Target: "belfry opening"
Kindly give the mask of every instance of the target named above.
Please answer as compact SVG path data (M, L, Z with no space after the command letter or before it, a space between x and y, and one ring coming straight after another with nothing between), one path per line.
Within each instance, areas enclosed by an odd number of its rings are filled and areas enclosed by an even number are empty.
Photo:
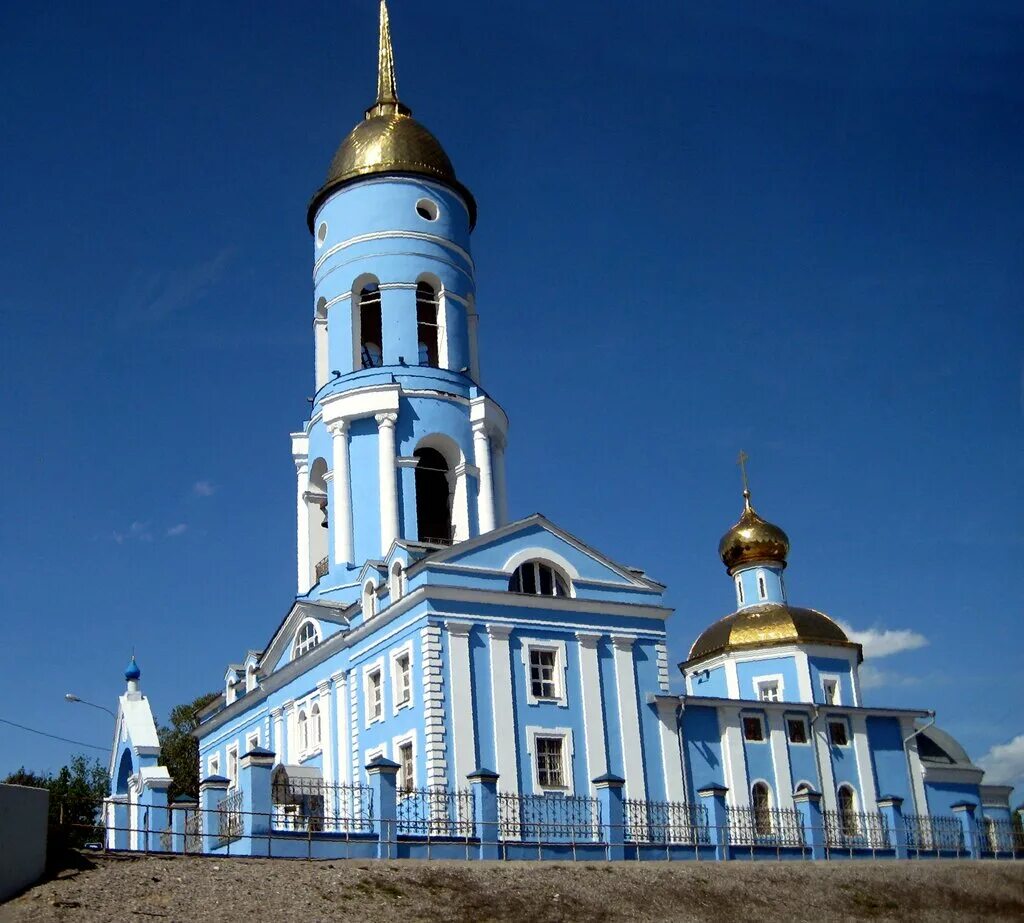
M423 447L415 451L414 455L418 460L415 472L417 525L418 538L422 542L441 544L450 544L453 538L452 521L452 492L450 484L450 466L442 453L435 448Z

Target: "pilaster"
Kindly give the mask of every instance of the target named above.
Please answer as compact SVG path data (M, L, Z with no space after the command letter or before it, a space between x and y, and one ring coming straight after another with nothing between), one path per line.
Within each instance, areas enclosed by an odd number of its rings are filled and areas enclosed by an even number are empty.
M378 461L380 496L381 555L386 555L394 541L399 537L399 520L396 457L396 443L395 430L398 414L390 413L376 413L375 418L378 425Z
M334 532L334 559L336 564L354 564L352 501L348 423L345 419L331 422L328 428L332 438L332 463L333 487L332 524Z

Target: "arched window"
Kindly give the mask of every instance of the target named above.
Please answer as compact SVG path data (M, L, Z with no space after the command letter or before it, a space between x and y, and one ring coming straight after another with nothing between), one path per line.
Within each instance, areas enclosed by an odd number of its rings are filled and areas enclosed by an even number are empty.
M796 787L794 793L797 794L814 791L812 787L808 782L804 781L799 783Z
M376 611L376 597L375 586L372 581L367 581L363 587L362 600L363 613L364 619L368 619L374 615Z
M405 583L403 566L401 561L395 561L392 565L389 576L389 588L390 602L393 603L399 599L404 593L404 585Z
M360 355L362 368L380 367L383 363L382 338L381 296L379 287L375 282L363 286L359 296Z
M307 752L309 748L309 732L307 716L304 710L300 710L297 719L297 723L299 747L301 752Z
M307 508L309 558L311 570L310 577L310 585L314 584L327 574L329 569L328 547L329 514L326 476L328 469L325 458L319 457L312 462L309 473L308 486L304 496Z
M294 645L294 658L298 658L314 648L319 644L320 638L316 627L314 623L308 620L303 622L296 633Z
M429 282L421 281L417 283L416 296L418 350L419 354L418 363L422 366L440 367L439 340L439 325L438 321L439 303L436 289Z
M329 378L328 334L327 299L322 296L316 301L314 324L315 386L318 390L326 384Z
M741 606L744 602L744 593L741 575L737 574L735 578L735 582L737 593L738 602Z
M517 568L510 579L509 588L510 592L562 597L569 597L568 583L565 578L549 564L541 561L528 561Z
M769 787L765 782L754 782L751 791L755 833L759 836L767 836L773 834L771 795Z
M321 740L321 722L319 704L314 704L311 709L309 720L309 748L314 750L319 748Z
M856 798L854 790L851 786L844 784L837 789L837 800L841 830L844 836L852 837L858 835L858 820L856 808Z
M453 540L452 521L452 492L449 480L450 468L447 460L441 452L431 447L423 447L415 451L414 455L418 460L415 470L416 503L418 538L421 542L439 544L451 544Z
M763 571L757 571L757 582L759 598L763 600L767 598L767 588L765 576Z

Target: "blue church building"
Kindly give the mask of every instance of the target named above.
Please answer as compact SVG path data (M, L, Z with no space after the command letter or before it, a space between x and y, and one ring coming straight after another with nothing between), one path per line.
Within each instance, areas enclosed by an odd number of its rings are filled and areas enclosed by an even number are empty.
M984 785L983 773L927 711L866 707L860 690L861 649L828 614L791 604L784 576L790 547L786 532L759 516L745 488L741 515L719 544L735 609L699 633L682 663L683 693L670 693L664 585L641 570L618 562L539 514L509 520L505 468L510 421L482 378L477 339L478 305L471 240L478 207L441 145L398 97L387 9L381 0L377 99L342 142L306 212L313 243L313 327L315 392L308 419L290 438L296 476L296 596L261 650L242 651L223 676L223 695L203 712L197 732L203 804L175 811L166 804L167 778L134 659L120 703L107 812L109 846L153 849L139 829L188 838L187 824L212 806L241 818L216 841L196 823L192 831L210 851L259 852L245 817L266 811L275 831L322 834L321 855L330 855L329 833L368 833L393 805L398 835L441 829L429 801L424 820L402 804L443 792L447 822L457 825L481 809L458 801L461 792L490 792L504 840L528 840L530 822L556 804L563 819L546 831L553 842L564 838L565 817L583 811L578 839L615 839L644 841L638 829L664 814L659 843L676 832L693 847L721 848L713 829L728 826L732 845L759 845L793 821L836 818L842 838L871 839L877 817L895 854L901 854L895 824L910 832L902 844L939 846L945 829L924 819L949 818L956 838L1014 836L1008 787ZM693 834L697 808L708 833Z

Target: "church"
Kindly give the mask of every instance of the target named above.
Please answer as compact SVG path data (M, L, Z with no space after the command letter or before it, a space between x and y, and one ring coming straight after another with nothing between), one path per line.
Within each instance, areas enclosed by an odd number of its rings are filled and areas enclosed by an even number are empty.
M207 850L259 855L242 806L266 806L277 834L317 835L321 855L331 855L330 834L364 832L393 804L400 834L449 834L474 812L460 795L490 786L504 840L530 839L525 810L558 816L542 838L562 842L574 812L585 816L573 839L638 841L679 839L713 851L723 824L732 848L784 843L787 824L812 816L848 848L940 847L949 832L964 851L1016 837L1008 787L984 785L982 772L928 712L864 706L859 681L862 651L827 614L791 604L784 575L791 542L783 530L756 513L745 477L739 520L720 538L724 607L734 609L698 634L681 665L684 693L670 693L664 585L638 568L622 564L540 514L509 520L504 453L511 447L509 419L483 383L477 338L478 306L471 242L478 207L440 143L399 99L387 7L381 0L377 98L340 145L306 213L313 244L312 323L315 387L309 418L290 438L296 478L296 596L261 650L240 650L220 680L224 694L204 711L197 733L204 807L231 813L235 830L199 833ZM107 811L109 846L156 849L149 836L184 834L165 796L168 780L134 658L119 705ZM427 797L427 827L417 829L412 802ZM679 812L656 836L654 818Z

